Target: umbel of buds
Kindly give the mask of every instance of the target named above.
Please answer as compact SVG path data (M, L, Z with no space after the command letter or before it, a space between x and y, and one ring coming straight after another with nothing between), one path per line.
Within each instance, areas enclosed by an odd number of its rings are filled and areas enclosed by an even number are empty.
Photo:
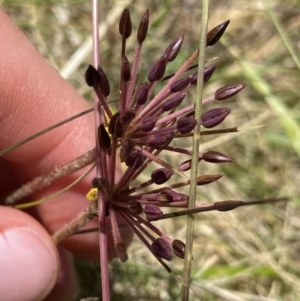
M188 214L189 195L182 193L179 189L191 183L186 173L191 167L191 151L183 147L173 146L173 140L183 139L185 146L187 138L192 137L197 122L208 129L219 126L229 114L231 110L223 106L208 109L202 115L200 120L194 120L194 105L186 104L186 93L196 85L198 80L208 81L216 70L216 66L207 66L204 71L203 78L198 79L198 72L190 73L194 67L193 63L198 56L198 51L193 53L174 74L166 76L165 72L168 64L175 60L183 44L184 36L178 36L169 44L149 69L147 79L144 83L137 79L137 75L142 45L147 35L149 20L149 10L145 12L138 27L134 57L132 61L126 56L126 41L131 34L132 28L129 10L125 9L122 15L119 27L122 42L120 76L120 93L117 113L108 106L109 82L101 66L89 66L86 72L86 81L88 85L93 87L99 99L99 111L102 117L98 132L99 153L103 178L107 179L106 184L98 186L98 192L105 202L108 214L112 225L117 225L116 216L120 217L133 231L163 266L170 271L164 260L170 261L173 254L180 258L185 258L185 246L183 242L169 237L154 225L154 221L170 217L162 212L164 207L183 208L178 214ZM222 87L202 100L203 105L217 101L224 101L240 92L245 86L241 83ZM249 204L239 201L226 201L208 205L198 205L193 212L199 212L212 210L225 211ZM230 157L215 150L209 150L198 155L198 162L205 161L211 163L227 163L233 161ZM226 21L213 28L207 35L207 46L212 46L220 39L230 22ZM114 226L112 230L116 248L121 260L127 259L118 227ZM188 157L176 166L170 165L160 157L160 152L175 154ZM199 175L196 182L198 186L209 184L221 178L220 174ZM161 166L153 170L148 180L138 184L139 177L148 167L153 169L154 163ZM223 129L205 130L202 134L218 134L237 131L237 128ZM116 165L119 161L124 163L126 168L117 181L115 175ZM159 82L164 82L163 87L158 91L153 92ZM172 181L174 174L181 175L181 181ZM96 179L93 183L101 183L101 179Z
M193 209L189 209L189 195L182 192L181 188L190 185L191 181L188 175L191 165L191 152L186 146L198 125L206 129L200 131L201 135L219 134L236 132L237 128L224 128L219 127L232 110L223 105L206 109L199 120L195 119L195 105L187 103L187 92L195 87L199 79L205 83L213 76L217 66L206 66L200 79L197 72L190 71L195 67L194 62L198 56L198 50L193 53L174 74L165 75L167 65L175 60L179 53L184 39L183 35L174 38L149 68L147 79L144 83L137 77L142 46L146 38L149 24L149 10L145 11L137 31L135 52L132 60L126 55L126 41L132 36L132 27L129 9L125 9L120 20L119 29L122 44L121 48L120 81L118 105L117 110L111 108L109 104L110 88L109 80L101 66L88 66L85 76L87 85L93 88L97 97L96 110L99 115L97 129L97 147L41 177L36 178L8 196L5 200L6 204L11 205L32 192L50 185L53 181L96 161L99 173L92 182L92 190L86 195L91 202L89 208L52 236L56 243L75 233L89 221L99 214L100 226L107 230L105 223L109 220L115 247L121 261L126 261L128 257L119 226L119 221L126 223L162 265L170 272L170 267L164 262L172 259L173 254L180 258L185 258L185 245L182 241L168 236L155 226L155 221L171 217L215 210L222 212L234 209L241 206L268 203L285 200L284 198L260 200L245 202L238 200L221 201L206 205L202 203ZM221 87L201 100L203 105L226 100L234 96L246 86L242 82ZM234 162L230 157L216 150L208 150L198 153L198 163L220 164ZM226 21L213 28L207 35L207 46L212 46L220 39L230 22ZM203 174L192 180L199 186L208 185L220 179L222 174ZM164 160L160 153L178 155L178 164L173 166ZM178 209L170 213L164 213L164 208ZM120 163L124 164L124 170L120 172ZM145 178L144 172L149 175L148 180L140 180ZM108 252L103 248L102 253ZM162 88L158 88L158 82Z
M184 37L180 35L171 42L162 55L149 69L147 82L141 84L136 81L136 77L142 45L146 37L149 23L149 11L147 10L141 20L137 35L137 44L132 65L126 56L126 41L131 34L132 28L129 10L125 8L119 24L119 31L122 38L121 64L120 75L120 98L117 112L113 113L108 105L109 87L109 82L101 66L89 66L86 72L86 81L88 85L93 87L99 99L100 111L103 116L103 123L99 126L98 139L102 159L103 175L108 181L107 186L99 188L99 193L105 195L106 205L109 209L111 219L119 215L138 236L161 263L162 259L171 260L172 252L181 258L184 258L184 244L178 240L171 240L150 222L159 219L163 216L162 207L187 208L189 199L187 195L177 192L178 188L189 185L189 180L171 184L166 187L148 189L152 184L163 185L170 181L174 173L180 173L185 178L182 173L190 169L190 160L175 166L171 166L159 157L160 152L167 151L189 156L191 152L183 148L173 147L172 142L175 138L190 137L197 123L193 117L194 113L194 105L179 106L184 103L186 92L198 83L197 72L189 75L188 72L198 55L197 51L189 58L177 72L167 79L165 86L153 97L153 92L158 82L164 79L167 64L175 60L181 48ZM208 129L220 124L231 111L225 107L220 107L208 111L201 116L201 124ZM238 93L244 87L243 83L218 89L213 96L209 96L203 100L204 104L215 100L224 100ZM216 151L209 151L199 155L199 163L203 158L206 162L217 163L232 162L229 157ZM221 37L229 23L227 20L208 33L207 42L208 47L215 44ZM151 163L155 162L163 166L152 172L150 179L138 185L132 184ZM198 185L204 185L218 180L222 175L201 175L197 180ZM125 163L127 168L118 181L115 180L115 171L118 160ZM215 66L210 66L205 68L203 76L206 83L216 70ZM119 238L115 243L117 250L122 241L121 236L117 232L113 236ZM152 230L157 237L153 236L147 229ZM119 232L117 227L112 230Z

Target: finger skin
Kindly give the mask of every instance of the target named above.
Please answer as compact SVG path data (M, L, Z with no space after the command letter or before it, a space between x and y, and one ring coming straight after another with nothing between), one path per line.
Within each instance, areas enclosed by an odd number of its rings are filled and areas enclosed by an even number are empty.
M65 80L64 81L59 75L34 48L10 20L0 8L0 11L0 138L0 150L31 135L36 132L90 107ZM37 176L51 171L54 167L65 163L75 158L94 147L95 143L94 132L94 116L90 114L55 130L11 152L0 159L0 196L6 194L13 189ZM33 214L42 224L51 233L62 227L90 204L85 198L85 194L91 187L90 182L94 175L90 175L72 190L57 198L37 207ZM73 288L76 283L70 254L66 255L65 251L61 251L62 264L57 284L46 300L69 300L77 291ZM32 228L40 240L51 241L49 235L34 219L22 212L9 208L0 208L0 220L5 221L5 226L24 231L23 227ZM83 235L77 235L67 240L63 243L72 253L84 258L99 260L98 233ZM64 179L45 191L34 194L33 199L39 198L54 192L68 184L78 177L79 172ZM51 278L46 279L47 273L42 271L47 288L39 283L36 287L37 291L31 290L32 296L27 300L39 300L34 293L43 296L49 292L55 281ZM133 233L125 227L120 230L126 244L130 242ZM111 259L115 254L112 237L108 236L109 255ZM57 252L53 245L49 249L56 253L54 266L58 269ZM26 288L20 284L19 289L21 295ZM19 245L26 251L26 241ZM97 227L97 221L93 220L91 227ZM36 253L36 259L44 258ZM0 229L1 233L5 233L6 229ZM9 219L1 218L6 215ZM1 301L8 298L0 298Z
M51 292L47 296L43 301L60 301L75 300L75 297L78 295L80 287L78 282L76 276L75 268L73 264L73 257L71 253L60 246L58 249L61 263L61 268L55 285Z
M42 300L49 292L55 284L60 268L58 251L56 247L44 228L34 219L28 215L16 209L0 206L0 272L1 276L0 287L0 300L21 301L25 301Z
M84 110L90 107L86 101L64 80L58 74L33 47L22 33L14 26L6 15L0 9L0 103L1 107L0 116L0 137L4 137L0 142L0 150L46 127ZM94 129L94 115L88 115L55 130L5 155L5 162L14 175L13 183L25 183L36 176L51 171L54 166L58 166L76 157L93 148L95 144ZM39 219L51 234L76 216L81 210L85 209L88 205L85 195L91 186L90 182L93 174L85 179L73 189L59 197L35 208ZM62 243L78 256L95 260L99 259L98 237L97 233L82 235L77 235ZM61 181L44 192L33 195L37 198L56 191L75 180L82 172L77 172ZM128 243L131 239L132 233L126 228L122 228L123 239ZM110 255L115 255L113 244L110 236L109 245ZM91 227L97 226L97 221L93 220Z

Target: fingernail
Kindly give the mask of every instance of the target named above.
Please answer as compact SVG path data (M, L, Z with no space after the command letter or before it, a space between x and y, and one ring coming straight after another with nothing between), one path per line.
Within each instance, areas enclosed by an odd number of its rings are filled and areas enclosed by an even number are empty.
M0 300L21 301L25 301L40 300L47 295L55 283L58 271L58 261L55 253L47 243L36 233L30 229L24 228L20 228L5 231L0 237L0 273L1 277L0 286Z

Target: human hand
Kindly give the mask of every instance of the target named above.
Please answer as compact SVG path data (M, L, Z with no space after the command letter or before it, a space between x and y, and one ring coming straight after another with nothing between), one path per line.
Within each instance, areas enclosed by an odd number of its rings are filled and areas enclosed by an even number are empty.
M1 275L0 290L0 299L14 301L41 300L48 295L47 300L70 300L76 293L76 279L71 256L66 248L76 255L87 259L98 260L99 254L97 233L74 236L63 242L59 252L49 235L68 222L89 205L84 196L90 188L93 175L90 175L68 192L25 213L13 208L0 207L0 271ZM89 105L77 93L37 52L24 36L12 23L4 12L0 10L0 62L1 66L0 81L0 102L1 106L0 117L0 150L4 149L8 146L46 127L87 109ZM95 143L93 114L90 114L46 134L7 154L0 161L0 192L2 196L37 176L50 171L56 166L63 164L93 148ZM34 200L52 193L75 180L82 173L78 172L61 180L49 188L33 195ZM121 229L125 242L129 242L132 235L128 228ZM115 256L112 238L108 237L109 255ZM88 227L97 227L97 222L95 218Z

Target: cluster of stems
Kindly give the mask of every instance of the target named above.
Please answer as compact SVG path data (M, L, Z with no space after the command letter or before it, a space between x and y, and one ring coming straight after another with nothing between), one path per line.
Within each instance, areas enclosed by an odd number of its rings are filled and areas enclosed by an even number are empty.
M176 239L172 239L158 229L152 222L166 217L161 210L165 207L180 208L188 208L189 196L178 191L179 188L189 185L190 181L188 176L185 172L191 169L191 151L183 147L174 147L171 142L177 139L187 139L193 135L193 131L198 121L206 129L203 134L212 134L237 131L237 128L214 130L209 130L220 124L230 114L230 109L221 106L208 110L201 116L201 120L194 120L195 104L184 105L187 91L193 88L197 83L197 72L190 71L197 66L193 65L198 56L198 51L194 52L172 76L165 76L165 71L168 64L175 60L182 46L184 36L176 37L167 47L164 52L150 68L148 74L147 82L143 83L138 78L138 67L143 43L146 39L149 23L149 10L145 11L138 28L136 38L137 42L132 64L126 56L126 43L132 32L132 27L129 10L125 9L122 14L119 26L119 31L122 40L120 78L118 108L116 113L109 105L110 85L105 73L101 66L89 66L85 75L86 83L93 88L99 100L97 110L101 117L101 123L98 128L97 142L100 151L97 155L100 163L101 177L96 177L92 184L93 188L97 193L90 198L96 200L99 193L105 205L106 215L110 220L116 250L121 261L126 261L128 257L125 250L125 245L120 234L118 223L120 218L126 223L163 266L169 271L170 270L163 260L171 260L173 254L184 259L184 243ZM214 101L223 101L235 95L245 87L242 83L224 86L202 100L203 105ZM224 154L214 151L207 151L198 153L198 161L204 161L214 163L232 162L231 158ZM212 46L220 39L229 23L225 21L210 31L207 36L207 46ZM186 155L188 159L175 166L171 165L160 157L161 152L170 152L180 155ZM218 174L198 175L197 185L206 185L219 179L223 176ZM154 162L161 166L154 170L147 181L139 184L139 176ZM215 203L212 208L221 211L228 210L241 205L232 201ZM217 67L209 66L204 69L203 79L205 83L210 79ZM116 172L120 163L124 165L124 170L117 179ZM175 173L180 175L181 182L172 183L172 177ZM206 211L206 207L202 205L195 208L199 211ZM156 91L157 85L161 82L165 83L160 90Z

